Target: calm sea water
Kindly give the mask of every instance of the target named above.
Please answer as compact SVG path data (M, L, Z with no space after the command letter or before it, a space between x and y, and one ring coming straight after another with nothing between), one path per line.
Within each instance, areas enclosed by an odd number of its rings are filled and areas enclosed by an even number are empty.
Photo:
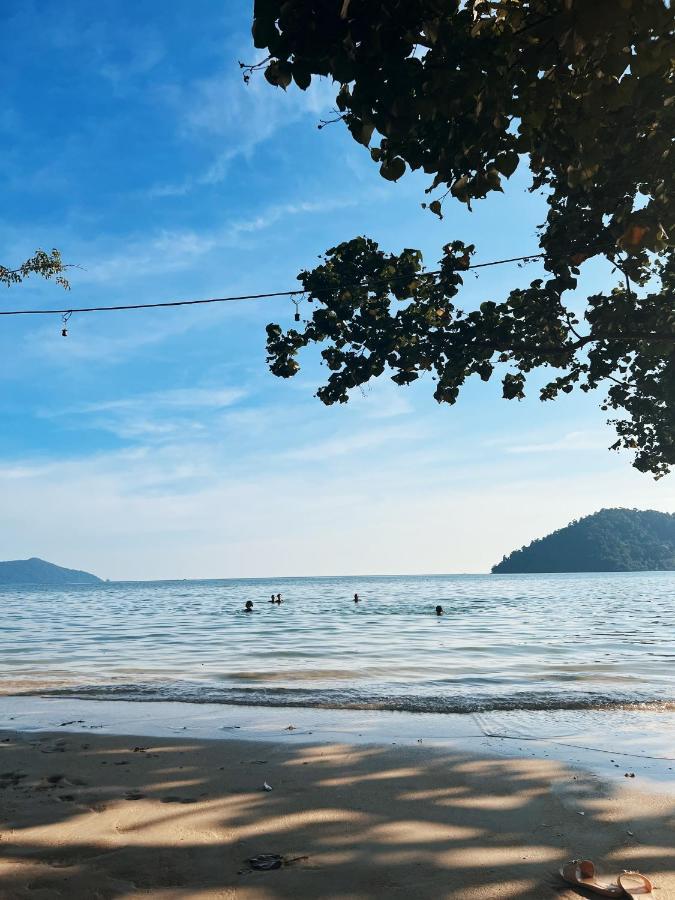
M448 712L469 712L494 709L556 709L640 704L675 709L675 573L620 574L322 578L134 583L109 583L98 586L0 588L0 694L35 693L111 699L179 700L241 704ZM285 602L278 608L267 601L280 590ZM246 615L243 605L253 599L255 611ZM438 619L433 610L440 602L446 614ZM356 590L363 599L357 607L351 599Z

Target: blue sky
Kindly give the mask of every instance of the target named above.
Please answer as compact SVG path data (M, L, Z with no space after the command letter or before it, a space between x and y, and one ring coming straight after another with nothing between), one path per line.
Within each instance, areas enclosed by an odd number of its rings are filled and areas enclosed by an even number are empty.
M502 402L498 384L470 383L456 408L435 405L429 381L401 390L385 378L343 408L325 408L312 396L324 373L310 351L297 378L277 381L265 370L264 327L267 321L292 322L293 307L284 299L177 310L72 317L65 341L57 318L3 319L0 335L0 482L4 512L0 525L0 558L37 555L113 578L201 577L312 574L483 571L512 548L599 507L620 505L675 510L672 477L656 482L632 470L629 457L606 451L613 438L595 397L571 396L552 404L540 404L534 383L525 402ZM250 4L209 0L153 2L38 2L6 0L0 12L5 47L2 54L0 259L5 266L21 261L39 246L60 248L66 261L77 264L67 298L56 286L32 282L5 292L1 303L14 307L148 302L284 289L330 245L366 233L390 250L419 246L432 266L445 242L455 238L476 242L478 261L537 251L535 227L545 214L541 198L524 193L525 179L516 173L505 194L476 205L472 214L456 203L441 222L420 208L425 181L412 175L391 186L339 124L319 131L316 122L329 112L334 94L328 82L285 94L259 78L244 86L237 60L256 61L249 35ZM467 279L462 298L465 308L502 295L538 270L499 267ZM581 287L591 290L606 286L609 274L591 265Z

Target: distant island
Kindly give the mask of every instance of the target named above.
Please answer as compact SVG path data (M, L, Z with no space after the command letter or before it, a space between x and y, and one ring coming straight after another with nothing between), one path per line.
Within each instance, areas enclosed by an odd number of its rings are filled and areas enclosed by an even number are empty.
M568 525L513 552L492 568L492 573L617 572L626 571L675 570L675 515L649 510L615 508L606 509L572 522Z
M83 571L64 568L38 558L32 558L24 560L0 561L0 585L37 584L49 585L82 584L91 584L102 583L101 579L94 575Z

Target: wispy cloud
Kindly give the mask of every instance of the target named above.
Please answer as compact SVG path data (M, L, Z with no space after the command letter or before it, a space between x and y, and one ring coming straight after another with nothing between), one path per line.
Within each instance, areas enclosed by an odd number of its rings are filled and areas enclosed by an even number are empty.
M67 342L58 337L60 323L42 326L26 334L24 341L24 351L30 359L38 358L43 362L58 363L68 366L79 363L116 364L149 348L184 333L190 326L189 320L176 318L167 320L165 316L161 323L136 328L132 327L116 333L97 329L95 322L74 318L69 326L69 336Z
M421 439L423 435L418 427L384 427L366 429L353 433L347 433L292 449L285 454L286 458L301 461L320 461L330 458L341 457L389 444L398 446L401 442Z
M242 388L211 389L207 388L187 388L147 393L131 397L86 404L60 411L60 414L107 412L112 411L125 412L150 409L157 410L188 410L221 409L229 406L245 397L247 392Z
M599 449L606 450L606 436L602 432L580 431L576 432L570 432L555 440L547 441L535 441L515 444L505 447L505 452L512 454L534 454L561 451L570 451Z
M618 461L598 474L572 478L564 466L556 477L507 479L503 464L495 464L478 480L472 466L453 470L451 483L445 480L443 470L425 471L411 462L405 442L397 455L373 454L365 445L349 466L336 467L332 456L320 468L290 465L272 452L230 465L227 452L213 445L193 442L188 438L168 444L51 461L5 461L0 467L4 520L3 546L7 557L43 556L112 577L206 577L391 572L484 571L506 552L578 516L605 506L620 505L672 509L675 496L673 485L647 480Z
M139 395L76 405L59 409L42 411L42 417L75 419L77 428L86 427L111 433L123 440L153 444L198 437L207 432L207 423L212 423L214 415L240 402L248 394L244 388L188 388L144 393Z
M162 230L154 235L129 239L116 253L91 260L82 271L74 272L73 281L78 284L93 283L121 282L130 277L137 278L154 274L163 274L187 269L212 252L235 246L242 237L265 230L291 217L326 214L336 210L356 205L360 201L346 197L328 197L318 201L302 201L270 205L250 217L235 219L219 227L202 230Z
M233 160L240 156L248 157L262 143L268 140L280 130L304 118L311 117L317 120L334 105L336 89L328 79L314 79L310 89L303 92L293 86L286 92L270 86L259 72L245 85L240 68L234 66L212 77L197 80L187 85L164 85L159 94L175 115L179 130L185 140L217 144L219 148L211 161L202 171L191 174L181 180L153 185L147 192L150 196L183 196L198 187L217 184L225 178ZM251 50L248 43L239 55L245 59L250 58Z
M54 467L48 464L44 465L36 464L31 465L15 464L0 465L0 482L5 481L13 481L25 479L35 479L47 475L52 471Z
M387 419L410 415L414 409L411 399L400 387L395 385L388 379L379 379L362 391L351 391L350 404L366 417L372 419Z
M132 83L140 76L144 76L156 67L163 59L165 55L165 48L155 33L145 31L141 32L137 31L130 35L124 47L125 53L123 59L110 53L103 54L98 67L98 71L102 77L111 83L117 95L123 95L132 89Z
M61 9L48 19L47 27L44 27L44 12L31 9L32 4L26 4L26 23L24 27L38 29L46 42L63 52L76 54L79 61L91 74L96 74L110 83L120 95L131 89L133 80L152 71L165 57L165 48L156 27L137 23L132 29L122 16L116 15L110 18L88 18L84 21L74 9Z

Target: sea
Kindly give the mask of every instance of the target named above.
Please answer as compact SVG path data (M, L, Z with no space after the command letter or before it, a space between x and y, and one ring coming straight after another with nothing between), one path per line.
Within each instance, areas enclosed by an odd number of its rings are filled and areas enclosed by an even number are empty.
M675 572L649 573L331 577L106 583L58 587L25 586L0 588L0 694L130 701L175 701L230 705L396 711L414 713L476 713L494 710L642 709L675 711ZM281 592L283 604L269 603L271 595ZM243 611L247 600L253 601L253 612ZM436 616L435 605L442 605L445 614Z

